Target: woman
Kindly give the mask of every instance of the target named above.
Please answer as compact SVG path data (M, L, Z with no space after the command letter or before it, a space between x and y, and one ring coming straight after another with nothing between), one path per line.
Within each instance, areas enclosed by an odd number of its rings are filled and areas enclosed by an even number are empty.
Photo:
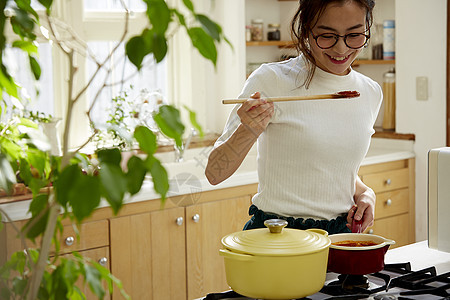
M357 174L360 165L367 152L382 99L382 90L376 82L352 69L351 64L369 40L374 0L300 0L298 9L291 23L293 38L300 53L298 57L283 62L264 64L249 77L239 98L250 98L241 105L237 105L231 113L223 133L210 155L205 173L211 184L218 184L232 175L239 166L255 142L257 142L259 184L257 193L253 198L249 213L252 217L243 229L264 228L263 221L270 218L282 218L288 221L288 227L303 229L315 227L327 230L330 234L350 231L353 219L362 223L363 230L374 223L375 193L361 181ZM264 101L264 97L328 94L346 90L359 91L360 97L351 99L300 101L271 103Z

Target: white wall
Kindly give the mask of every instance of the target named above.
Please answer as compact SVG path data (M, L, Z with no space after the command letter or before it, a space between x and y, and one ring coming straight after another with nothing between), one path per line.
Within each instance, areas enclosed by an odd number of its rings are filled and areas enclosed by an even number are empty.
M416 237L418 241L427 239L427 157L428 149L445 146L446 122L446 49L447 34L446 29L447 8L446 0L396 0L396 52L400 55L396 56L397 119L396 126L398 132L415 133L416 173ZM416 100L415 82L417 76L427 76L429 83L429 97L427 101Z

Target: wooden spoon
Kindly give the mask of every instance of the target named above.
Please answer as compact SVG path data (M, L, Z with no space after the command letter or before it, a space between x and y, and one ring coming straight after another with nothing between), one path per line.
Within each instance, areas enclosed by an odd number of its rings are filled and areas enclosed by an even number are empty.
M332 99L353 98L361 96L358 91L342 91L332 94L313 95L307 96L295 96L277 97L273 97L263 98L268 102L275 102L294 101L311 100ZM249 99L225 99L221 101L224 104L236 104L243 103Z

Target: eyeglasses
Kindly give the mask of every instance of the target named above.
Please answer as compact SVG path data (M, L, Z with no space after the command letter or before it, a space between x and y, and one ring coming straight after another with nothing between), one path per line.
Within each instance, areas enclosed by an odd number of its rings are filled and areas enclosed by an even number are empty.
M345 45L349 48L354 49L358 49L366 45L370 37L370 34L360 33L352 33L344 35L339 35L332 33L326 33L315 36L311 31L311 34L315 40L318 47L322 49L327 49L331 48L337 44L338 41L341 36L344 40Z

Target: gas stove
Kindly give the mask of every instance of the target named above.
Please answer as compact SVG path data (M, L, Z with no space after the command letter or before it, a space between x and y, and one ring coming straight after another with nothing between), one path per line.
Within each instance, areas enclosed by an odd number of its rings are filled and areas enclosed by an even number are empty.
M445 253L427 248L426 242L422 242L388 251L385 268L382 271L372 274L358 276L338 274L330 272L327 273L324 287L317 293L307 297L298 299L299 300L342 299L342 300L365 299L374 300L397 299L407 300L408 299L422 299L437 300L450 299L450 253ZM252 298L248 298L238 294L231 290L224 292L207 294L204 300L214 300L218 299L231 300L252 300ZM412 259L409 261L398 261L401 260Z

